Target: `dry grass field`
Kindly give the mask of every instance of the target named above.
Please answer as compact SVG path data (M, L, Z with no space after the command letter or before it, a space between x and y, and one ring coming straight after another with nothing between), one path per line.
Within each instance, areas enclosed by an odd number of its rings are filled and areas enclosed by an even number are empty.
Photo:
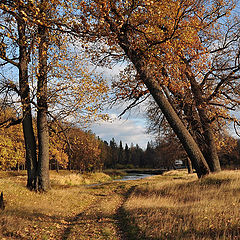
M195 175L188 175L183 171L171 171L162 176L157 176L136 187L134 191L124 205L125 209L131 217L135 223L135 226L142 235L139 239L226 239L240 239L240 171L224 171L220 173L213 174L199 181Z
M183 170L168 172L161 176L155 176L137 181L119 182L110 182L111 178L107 175L102 173L81 175L69 172L51 173L52 188L49 192L41 194L25 189L26 179L25 173L5 172L0 172L0 191L4 191L4 198L6 202L6 207L4 211L0 211L0 240L10 239L45 240L51 239L62 240L92 240L99 239L122 240L193 239L240 239L240 171L224 171L220 173L211 175L199 181L195 174L189 175ZM99 185L90 185L98 182L105 182Z
M49 192L41 194L26 189L26 173L6 172L0 172L0 191L3 191L6 203L6 207L4 211L0 211L0 240L9 239L40 239L44 240L51 239L74 239L70 233L72 223L77 219L78 215L86 211L89 207L98 203L100 204L108 194L112 193L112 189L107 187L103 189L99 188L89 188L82 184L91 184L109 181L111 179L108 175L101 173L80 175L75 173L65 172L56 173L51 171L51 178L52 188Z

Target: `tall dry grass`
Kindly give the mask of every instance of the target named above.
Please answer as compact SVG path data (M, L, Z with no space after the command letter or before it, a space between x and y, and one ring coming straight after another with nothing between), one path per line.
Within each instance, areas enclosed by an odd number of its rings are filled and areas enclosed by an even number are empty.
M142 234L142 239L220 239L240 239L240 171L225 171L211 175L203 179L198 180L195 175L188 176L186 172L182 171L172 171L160 177L156 177L151 181L146 182L142 185L137 187L124 205L125 209L131 217Z
M72 173L58 174L56 172L52 172L51 177L51 181L53 185L62 185L75 186L93 184L107 182L112 180L112 178L108 175L104 173L100 172L92 173L87 173L81 174L72 172Z

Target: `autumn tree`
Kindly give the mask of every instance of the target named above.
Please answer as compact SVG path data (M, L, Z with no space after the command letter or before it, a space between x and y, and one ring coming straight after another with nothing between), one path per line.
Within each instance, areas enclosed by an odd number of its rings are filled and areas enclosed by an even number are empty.
M54 134L50 132L50 140L49 155L50 166L57 171L60 169L67 169L69 161L69 158L66 152L66 143L64 140L64 136L61 138L59 138L59 135Z
M238 49L239 33L239 20L234 16L230 19L226 19L219 23L216 28L212 29L213 34L209 33L206 41L203 32L200 36L207 46L206 52L199 56L197 51L188 61L183 61L183 68L187 67L191 72L191 77L187 71L180 77L171 79L169 70L165 68L163 74L166 78L170 78L168 86L164 88L165 93L171 103L185 122L189 130L192 134L200 147L210 167L211 171L216 171L220 170L220 166L217 154L217 151L224 138L219 137L225 129L226 124L228 124L229 120L234 121L236 125L239 121L231 115L230 111L237 111L239 103L238 81L239 77ZM157 129L164 119L160 111L151 103L149 109L150 119L153 124L151 127ZM176 80L190 83L191 88L186 87L177 92L173 85ZM195 68L200 64L205 63L204 68ZM194 73L190 68L190 64L192 69L194 68ZM163 123L161 127L165 126Z
M27 29L26 18L24 11L24 4L10 1L2 1L1 6L1 55L0 53L1 61L1 67L9 67L10 64L18 68L18 78L20 82L16 83L8 76L3 75L2 84L2 90L6 90L7 93L16 93L21 100L22 111L22 115L19 119L9 118L11 124L22 122L25 142L26 156L26 164L28 171L28 178L27 187L31 189L36 187L36 170L37 164L36 147L36 143L33 129L31 107L29 76L28 70L32 43L27 39L31 39L31 35ZM4 100L7 105L12 104L8 102L7 94ZM15 50L17 47L18 51Z
M194 165L199 177L209 172L209 167L198 145L177 115L175 110L165 95L162 87L168 85L169 81L169 74L171 74L172 84L176 89L183 84L189 87L189 81L182 82L177 79L183 75L190 80L185 59L189 60L195 57L197 52L199 56L205 53L205 47L202 43L199 33L208 31L210 32L217 20L226 15L232 7L231 2L205 1L175 1L167 2L147 1L138 2L132 1L121 1L99 2L95 1L81 2L83 15L81 23L86 26L85 22L91 26L91 30L96 30L97 36L101 36L100 41L105 41L109 48L105 52L114 60L118 57L127 57L133 65L139 77L153 97L180 140ZM90 12L94 21L88 18ZM167 77L162 73L167 70ZM200 69L205 67L198 64ZM79 31L83 30L80 25ZM206 141L209 136L205 135ZM196 91L194 99L196 102Z
M239 159L240 161L238 150L238 146L237 139L236 139L228 134L227 132L221 134L221 138L225 140L222 140L221 142L221 146L218 147L219 158L222 166L225 168L235 169L239 167Z
M24 148L24 141L22 133L20 130L20 126L16 124L16 126L5 128L0 128L0 169L2 170L15 169L19 170L20 166L24 166L25 164L24 157L25 159ZM9 123L5 121L11 117L14 117L15 113L14 109L8 108L4 108L0 113L0 119L1 123L6 122L7 125Z
M85 132L79 129L75 128L74 128L69 131L69 140L71 144L71 150L67 148L67 151L69 156L71 167L71 169L75 169L80 171L83 172L90 172L98 170L101 170L103 166L103 162L100 158L101 150L99 147L98 140L95 135L90 132Z
M17 107L22 107L23 111L19 119L9 119L9 124L13 124L22 122L25 140L28 175L28 182L27 186L31 189L47 190L49 187L49 178L48 167L49 163L48 130L48 122L50 117L56 120L59 115L62 121L66 115L71 118L69 113L73 113L77 109L76 113L85 116L86 121L90 120L92 116L97 116L97 110L100 106L99 101L106 90L105 84L100 79L93 80L86 72L82 78L86 77L86 81L83 82L79 81L81 73L85 72L83 68L76 74L70 77L75 80L70 91L66 90L71 85L68 81L68 86L62 84L60 80L66 80L66 75L70 76L69 72L73 71L77 71L78 67L72 65L73 68L66 66L67 62L66 58L63 58L67 51L66 43L70 49L71 47L65 31L68 20L67 13L64 9L67 3L72 3L72 1L41 1L1 1L1 8L2 19L1 29L2 33L1 50L0 56L2 60L1 65L3 72L10 64L19 69L19 84L14 79L10 79L5 75L2 86L2 93L7 95L15 93L14 99L21 98L17 103ZM36 142L32 125L32 115L31 110L32 106L36 107L37 112L38 144L38 159L36 153ZM62 72L68 72L62 78L56 79L61 74L54 74L54 70L62 68ZM62 103L62 107L55 116L51 110L58 108ZM68 105L62 100L62 96L68 96ZM54 84L49 92L50 78ZM65 53L56 56L56 51ZM83 104L85 96L88 101L85 105ZM90 96L87 91L93 91ZM70 92L76 94L70 96ZM52 105L48 106L51 100ZM19 55L15 50L19 50ZM85 90L81 90L84 85ZM11 96L7 99L13 99ZM51 96L53 92L55 96ZM62 60L57 61L57 58Z
M111 152L110 146L109 146L107 141L104 141L99 138L98 137L99 145L99 146L100 151L101 149L100 158L104 165L104 168L110 168L112 167L112 163Z

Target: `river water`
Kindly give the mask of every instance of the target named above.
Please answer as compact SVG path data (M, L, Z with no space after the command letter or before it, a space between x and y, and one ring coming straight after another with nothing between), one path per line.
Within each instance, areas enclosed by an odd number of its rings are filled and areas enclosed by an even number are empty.
M135 180L139 180L147 177L154 176L150 174L137 174L131 173L133 174L128 174L122 178L120 179L116 179L112 181L124 181Z
M132 174L127 174L127 175L120 179L111 180L114 181L123 181L138 180L148 177L153 176L152 174L142 174L130 173ZM87 187L94 187L99 186L105 184L106 184L106 182L104 183L100 183L85 185Z

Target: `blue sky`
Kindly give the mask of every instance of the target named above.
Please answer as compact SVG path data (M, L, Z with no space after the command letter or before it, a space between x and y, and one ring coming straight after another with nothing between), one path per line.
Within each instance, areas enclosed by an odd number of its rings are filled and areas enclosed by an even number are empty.
M104 121L96 123L91 126L91 130L98 136L102 139L109 142L113 137L118 145L121 139L125 147L126 142L130 146L132 142L135 146L137 144L143 149L147 147L147 142L153 140L154 137L146 133L146 120L144 110L142 105L136 107L132 110L127 112L120 118L118 117L122 112L128 105L130 103L126 102L126 104L122 105L116 105L111 109L106 109L103 113L108 113L111 120L109 121ZM95 71L102 74L108 81L110 87L111 85L111 80L115 78L120 71L124 69L125 65L123 64L116 65L112 69L106 68L97 68L99 69L94 68L94 72Z

